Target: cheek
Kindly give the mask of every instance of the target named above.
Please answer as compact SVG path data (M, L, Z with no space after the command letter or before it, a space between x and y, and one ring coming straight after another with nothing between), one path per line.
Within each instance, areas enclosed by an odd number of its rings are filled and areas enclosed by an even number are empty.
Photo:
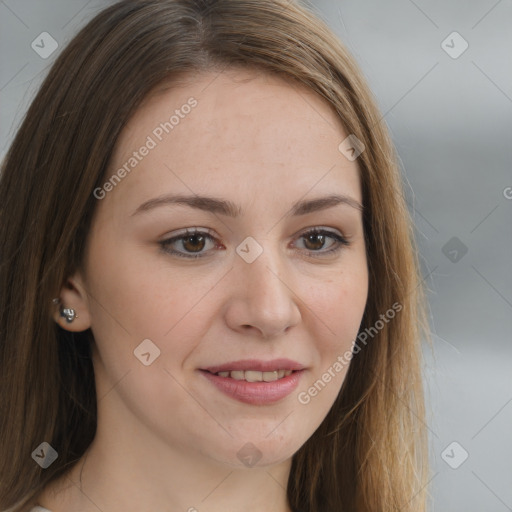
M158 355L154 365L177 368L204 336L213 307L207 296L221 279L223 274L203 267L177 269L165 263L165 255L148 257L148 247L123 247L122 242L109 244L106 236L96 242L88 258L90 295L91 326L102 361L114 378L119 378L126 371L141 366L134 353L145 339L149 339L156 346L152 348Z
M207 277L191 286L191 273L177 272L158 258L148 258L146 250L120 250L121 245L97 242L89 257L89 272L91 327L95 340L97 356L95 367L99 397L107 396L104 407L115 405L113 389L123 398L122 402L138 417L145 418L155 429L160 421L167 430L180 421L167 416L163 411L170 408L181 418L190 417L195 411L194 402L183 388L179 367L203 336L204 326L199 321L203 305L200 300L215 284L213 277Z
M368 291L368 279L366 268L361 265L357 265L340 271L336 276L311 287L305 301L314 313L312 317L323 334L323 342L318 348L325 353L345 349L356 338L366 304Z
M300 403L307 406L308 410L315 411L318 418L325 416L338 394L349 367L352 356L352 350L362 319L366 305L368 290L368 279L366 267L362 265L353 265L340 272L337 276L324 281L320 284L310 287L306 303L312 314L308 316L314 325L309 326L316 355L316 363L311 374L301 387L298 398Z
M344 282L341 288L338 292L334 294L333 304L330 304L331 309L328 318L331 318L333 322L333 330L340 335L342 339L347 340L354 341L358 332L366 304L367 298L367 285L366 276L361 276L360 280L353 277Z
M152 256L148 258L148 248L123 247L122 243L109 245L99 240L95 246L95 251L90 254L89 261L92 302L93 318L97 323L106 324L114 323L136 338L153 336L160 337L167 333L180 318L186 314L187 305L191 304L196 294L186 273L166 268L164 258Z

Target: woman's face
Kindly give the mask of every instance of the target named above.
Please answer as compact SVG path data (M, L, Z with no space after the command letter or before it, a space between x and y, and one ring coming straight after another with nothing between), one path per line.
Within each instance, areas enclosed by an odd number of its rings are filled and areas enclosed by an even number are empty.
M191 457L237 467L273 464L289 459L314 432L326 416L340 390L347 368L345 353L352 348L366 304L368 283L362 217L357 205L363 202L356 161L349 161L337 148L348 135L326 103L308 90L254 71L231 71L190 76L190 82L164 90L146 100L122 133L103 188L95 192L98 202L82 271L71 278L81 296L63 295L79 313L75 329L91 328L95 339L94 360L99 402L99 428L128 428L136 437L147 436ZM336 195L346 200L318 201Z

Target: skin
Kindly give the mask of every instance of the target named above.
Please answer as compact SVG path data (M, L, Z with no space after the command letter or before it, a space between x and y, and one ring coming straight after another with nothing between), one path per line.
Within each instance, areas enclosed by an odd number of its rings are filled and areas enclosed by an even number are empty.
M223 72L206 72L162 90L146 99L120 137L110 168L113 174L144 142L154 129L193 96L198 105L97 205L82 269L70 278L59 294L63 304L76 310L79 318L69 325L56 313L54 319L71 332L91 328L95 339L93 352L98 400L98 428L96 438L82 460L65 476L44 490L37 502L55 512L76 511L197 510L207 512L231 510L289 512L285 493L292 457L321 424L339 393L347 368L342 369L306 406L297 399L346 351L351 349L360 325L368 294L368 276L361 211L347 203L293 218L289 213L293 203L337 193L362 203L357 161L350 162L337 149L347 134L327 103L308 89L259 72L231 68ZM243 404L221 393L197 371L207 366L247 358L269 360L285 356L306 366L297 390L273 405ZM165 205L132 215L143 202L170 193L206 195L229 200L241 207L242 215L234 218L181 205ZM162 250L158 242L183 233L186 227L209 232L217 239L191 243L175 242L171 247L183 253L197 251L208 255L197 259L180 258ZM342 235L351 243L332 255L324 253L339 243L327 236L322 243L300 235L317 226ZM250 235L263 247L263 253L249 265L234 250ZM143 339L151 339L161 354L147 367L133 353ZM253 467L243 465L236 453L251 442L262 456Z

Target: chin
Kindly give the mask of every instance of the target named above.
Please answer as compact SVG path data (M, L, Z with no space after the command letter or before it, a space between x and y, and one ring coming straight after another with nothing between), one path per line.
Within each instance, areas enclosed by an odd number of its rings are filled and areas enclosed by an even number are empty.
M242 438L235 438L231 439L221 447L213 452L209 450L210 457L222 464L227 466L232 469L275 466L282 463L290 459L300 448L307 439L286 438L281 435L277 435L271 439L272 434L269 435L270 429L265 434L249 436L247 435Z

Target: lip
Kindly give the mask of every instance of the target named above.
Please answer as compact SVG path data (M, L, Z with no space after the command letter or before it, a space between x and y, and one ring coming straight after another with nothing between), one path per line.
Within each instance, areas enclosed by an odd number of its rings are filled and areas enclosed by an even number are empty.
M205 369L200 369L200 373L221 392L230 397L240 402L253 405L268 405L279 401L289 395L296 389L305 370L301 369L295 370L291 374L276 381L268 382L250 382L242 380L236 380L229 377L223 377L216 375ZM273 361L271 367L267 366L270 362L265 364L268 370L260 370L253 366L243 369L247 370L252 369L258 371L271 371L276 368ZM241 370L240 364L237 368L228 367L233 370ZM215 371L229 371L220 369ZM222 367L228 368L227 364ZM279 369L286 369L283 366ZM215 369L221 367L211 367Z
M286 370L299 371L304 369L306 367L295 361L284 358L281 358L268 361L252 359L235 361L200 369L214 374L223 371L242 371L251 370L264 372L267 371Z

